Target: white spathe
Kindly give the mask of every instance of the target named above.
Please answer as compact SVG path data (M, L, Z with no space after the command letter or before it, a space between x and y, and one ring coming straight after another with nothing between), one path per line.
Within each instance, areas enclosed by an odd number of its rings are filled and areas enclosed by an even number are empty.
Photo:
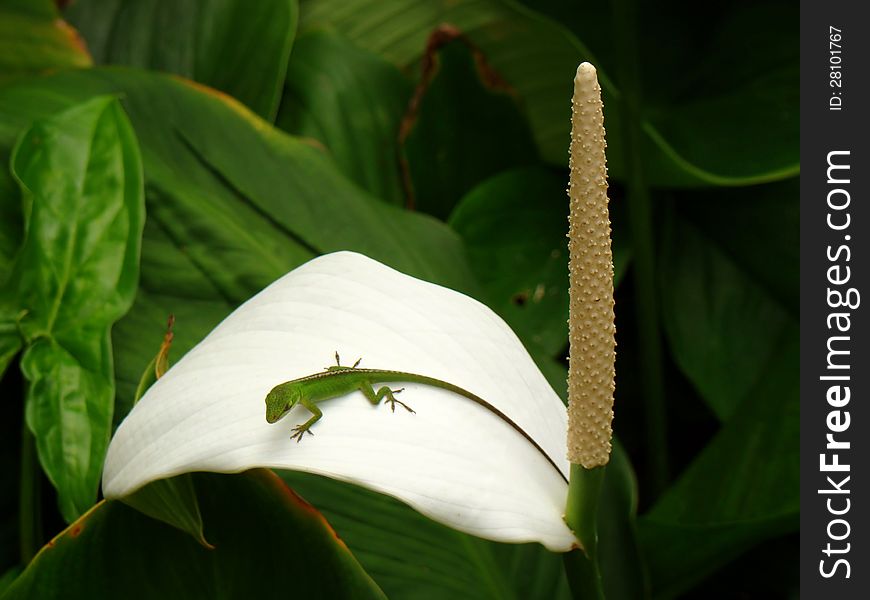
M106 498L123 497L152 481L191 471L234 472L260 467L300 470L351 482L396 497L436 521L477 536L503 542L539 542L553 551L568 551L576 540L562 519L568 488L560 473L527 440L497 416L464 397L431 386L400 383L391 387L405 387L399 398L416 411L413 415L398 406L394 414L385 403L374 408L358 391L320 404L324 416L300 444L291 439L291 429L310 415L301 405L276 424L266 423L264 396L276 384L322 371L339 351L346 366L363 357L360 367L406 371L442 379L473 392L497 407L535 439L566 475L566 409L511 329L488 307L458 292L407 276L360 254L340 252L319 257L288 273L238 308L150 388L119 427L110 444L104 468L103 489Z

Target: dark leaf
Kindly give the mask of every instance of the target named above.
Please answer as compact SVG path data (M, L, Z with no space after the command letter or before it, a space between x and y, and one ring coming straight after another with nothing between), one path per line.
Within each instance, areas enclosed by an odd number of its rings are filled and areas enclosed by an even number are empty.
M675 360L720 419L727 420L753 387L769 376L769 365L781 351L784 336L794 322L789 312L747 273L722 249L684 218L674 216L665 229L661 263L662 312L666 332ZM768 256L762 253L758 258L765 262ZM718 225L725 228L727 222L724 218Z
M355 46L334 31L316 30L300 36L295 44L288 69L286 84L276 125L291 133L316 140L325 146L343 173L375 197L393 204L404 204L399 169L398 135L401 121L411 95L411 84L395 66L374 54Z
M514 545L497 544L455 531L428 519L397 500L343 482L297 472L280 472L283 478L324 514L366 569L390 597L412 600L435 600L443 598L480 599L500 598L509 599L542 598L565 599L570 598L559 555L550 553L538 544Z
M237 0L197 0L190 2L177 2L173 0L148 0L133 2L122 0L80 0L71 4L65 15L82 32L97 64L119 64L175 73L223 91L238 99L264 118L272 119L276 113L296 27L297 7L295 0L260 0L254 3Z
M451 216L449 223L464 239L471 265L486 291L487 304L508 322L528 348L538 348L546 357L555 357L567 345L568 291L567 221L568 205L566 190L567 174L540 168L526 168L503 173L487 180L467 194ZM622 277L629 254L623 226L614 226L613 246L616 282Z
M60 18L52 0L1 0L0 5L0 85L14 79L58 69L90 66L91 58L76 31Z
M295 597L334 599L348 598L359 599L385 597L320 514L269 472L260 470L234 476L195 475L209 539L215 543L215 550L205 549L180 531L153 520L119 502L102 502L46 545L5 594L2 599L27 598L201 598L234 597L278 598Z
M649 182L658 186L692 186L700 184L746 184L785 178L797 174L797 49L763 60L763 69L755 70L755 60L735 61L734 56L756 56L755 43L769 44L761 36L771 30L779 45L785 33L793 31L794 6L784 11L765 10L758 25L754 16L740 17L745 7L724 14L715 35L710 33L704 19L699 27L686 27L705 42L731 77L721 78L720 71L701 61L683 86L689 91L681 98L670 97L645 110L643 158ZM567 160L572 82L578 64L585 59L598 64L605 105L605 120L608 131L608 162L611 175L620 180L624 175L618 87L611 78L612 50L589 47L613 30L608 16L592 11L583 20L597 34L579 39L562 26L514 3L496 0L402 0L399 4L365 0L308 0L302 3L302 29L331 25L358 44L406 68L416 64L425 51L427 36L443 22L455 26L481 49L489 63L515 89L526 108L539 151L546 161L563 166ZM656 57L667 37L659 27L647 27L654 39L641 47L645 55ZM655 20L667 24L678 20L671 14L665 14ZM666 67L679 72L683 62L669 62ZM670 79L662 76L657 82L670 91ZM675 13L679 16L697 11L694 5ZM680 46L681 57L693 55Z
M800 420L798 371L799 337L797 326L792 326L780 343L773 361L728 422L674 485L641 521L641 537L649 564L655 593L669 595L684 590L760 541L794 530L798 527L800 466L799 445Z
M404 181L408 205L445 220L460 200L476 184L501 171L538 162L532 135L513 92L508 85L487 61L486 56L455 28L444 24L430 36L423 59L421 78L402 124L400 135Z
M7 88L0 95L0 131L15 131L12 125L98 93L121 92L142 147L149 218L144 231L141 286L132 312L115 330L121 417L129 408L137 382L162 338L168 313L176 316L175 358L182 355L236 306L286 272L318 254L344 249L359 251L407 273L473 294L477 287L462 254L461 240L449 228L433 219L380 203L346 180L320 150L272 128L236 103L167 77L122 69L94 69Z

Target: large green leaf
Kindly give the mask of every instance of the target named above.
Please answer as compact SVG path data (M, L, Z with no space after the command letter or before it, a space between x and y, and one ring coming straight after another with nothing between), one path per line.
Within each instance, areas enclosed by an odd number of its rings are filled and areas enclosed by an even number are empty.
M507 321L528 346L537 346L550 357L563 350L567 342L568 292L568 261L566 240L568 207L564 174L540 168L527 168L504 173L487 180L465 196L450 217L449 223L465 240L470 262L487 293L488 305Z
M280 473L285 481L323 513L365 568L390 597L412 600L450 598L476 599L509 598L569 598L559 555L549 553L540 545L501 545L455 531L428 519L396 500L346 483L307 474L287 471Z
M568 260L566 243L568 206L566 191L567 173L539 168L526 168L506 172L489 179L466 195L451 216L449 223L464 239L471 265L486 291L487 304L506 320L529 348L539 348L547 357L554 357L565 348L567 341L568 295ZM623 227L614 225L613 244L615 276L617 283L624 272L629 253Z
M404 204L399 168L399 157L397 143L401 121L411 95L411 84L394 65L372 53L355 46L337 32L326 30L316 30L301 35L295 44L288 69L284 93L276 125L291 133L317 140L326 147L343 173L376 197L394 204Z
M799 353L799 334L796 325L789 328L763 378L759 380L721 431L694 461L676 483L641 521L641 535L656 592L669 595L681 592L758 542L797 529L799 509L799 435L800 425L798 367Z
M13 583L20 573L20 569L17 567L13 567L3 572L0 576L0 595Z
M478 183L503 170L537 163L537 157L531 132L510 89L488 65L485 56L450 27L442 27L430 37L424 62L424 69L401 131L403 168L409 205L445 220L463 195Z
M204 547L214 548L204 537L202 517L191 473L185 473L168 479L155 480L122 499L124 503L153 518L162 521L187 533Z
M780 353L783 337L795 321L789 312L742 268L745 263L735 263L726 251L684 218L674 215L665 228L661 264L662 310L665 328L675 360L720 419L726 420L759 380L770 377L769 364ZM765 270L779 269L770 262L776 254L765 252L764 248L777 246L775 239L783 234L772 234L765 239L766 231L755 225L736 222L727 209L745 204L756 204L752 197L734 198L719 212L718 227L744 231L738 234L748 241L758 234L754 246L757 255L748 258ZM777 227L786 227L786 222L780 222ZM786 271L792 267L784 265Z
M277 110L295 31L298 10L295 0L262 0L253 3L242 0L197 0L189 3L169 0L77 0L66 10L66 16L82 32L97 63L129 65L174 73L227 92L267 119L272 119Z
M75 30L59 18L52 0L0 0L0 85L16 78L57 69L91 66L91 58Z
M768 172L771 179L787 165L789 174L797 172L798 124L798 5L788 0L761 0L750 3L735 3L722 0L700 4L686 0L661 0L655 3L639 2L629 3L638 21L638 64L646 117L662 140L684 159L712 173L743 172ZM622 56L614 30L621 26L610 3L585 3L581 7L551 0L523 2L566 26L585 43L619 88L619 62ZM730 184L715 180L710 183Z
M719 189L681 193L678 197L679 212L711 243L715 244L750 280L760 285L772 299L784 306L793 317L799 316L799 282L800 278L799 241L800 206L799 201L799 178L793 178L786 181L739 190Z
M160 343L168 313L176 314L175 357L179 357L240 303L290 269L321 253L350 248L410 274L474 294L476 287L457 235L436 220L380 203L346 180L320 150L275 130L236 103L164 76L117 68L64 74L12 87L0 92L0 148L21 124L81 99L108 92L121 93L141 144L146 179L146 195L149 218L144 231L141 284L133 310L116 328L119 417L127 413L140 375Z
M20 364L28 383L26 420L36 438L40 461L58 492L60 507L66 519L73 520L94 503L112 420L114 378L109 330L131 305L137 287L141 229L144 220L141 163L134 133L116 98L99 97L34 123L22 134L12 154L12 171L21 185L25 201L26 235L11 277L5 302L17 308L16 325L28 345Z
M561 557L535 544L514 545L490 542L455 531L423 517L397 500L341 482L298 472L280 472L283 478L324 514L363 565L390 597L414 600L450 598L481 599L570 598ZM634 599L633 586L642 584L640 560L633 530L636 491L631 468L621 448L617 445L605 485L600 522L604 568L610 582L608 589L614 599Z
M267 471L252 471L241 476L197 475L195 479L209 539L215 542L215 550L207 550L179 531L144 516L119 502L102 502L45 547L3 596L4 600L19 598L202 598L235 597L277 598L296 597L333 599L384 598L383 594L319 513Z
M171 78L125 69L96 70L56 76L9 88L0 93L0 118L8 123L0 131L14 131L12 124L107 91L123 93L124 103L141 142L150 215L165 229L162 239L181 245L194 264L204 268L222 295L238 303L249 296L253 285L260 286L314 254L346 249L359 251L408 273L468 291L474 285L462 258L460 240L450 229L429 218L382 205L350 183L317 148L275 130L237 104ZM249 261L244 269L227 273L227 265L236 265L240 259ZM165 264L168 258L154 255L153 260ZM255 256L247 250L256 247Z
M414 65L424 52L427 36L443 22L455 25L483 50L485 57L518 93L525 103L538 147L544 159L556 164L566 164L572 82L577 65L585 59L605 66L599 72L603 91L609 146L610 175L620 179L624 173L618 89L606 68L613 63L611 48L602 47L600 62L588 45L613 31L609 16L586 19L597 34L579 40L569 30L513 2L502 0L403 0L399 4L365 0L308 0L302 4L302 28L331 24L359 45L379 53L403 68ZM667 98L645 110L643 158L650 183L663 186L680 186L707 183L736 185L783 178L798 171L797 139L796 54L792 52L779 61L764 61L771 69L757 73L736 71L737 81L719 78L714 69L705 81L717 83L693 88L691 79L681 89L689 90L684 96ZM709 45L714 52L724 40L748 58L739 65L749 65L754 52L745 50L742 24L753 20L733 18L723 26L722 35ZM655 40L640 50L647 56L656 56L666 36L657 28L648 28ZM725 66L734 62L734 52L721 50L718 61ZM661 88L672 89L671 79L661 78ZM677 73L683 62L675 62L668 66ZM776 31L789 31L788 26L775 24ZM764 29L751 25L753 33Z

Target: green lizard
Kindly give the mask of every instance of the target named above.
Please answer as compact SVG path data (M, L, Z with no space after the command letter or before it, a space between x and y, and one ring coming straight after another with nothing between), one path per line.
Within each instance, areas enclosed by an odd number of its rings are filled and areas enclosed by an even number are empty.
M385 398L394 412L396 403L413 413L410 407L395 398L395 394L402 392L404 388L395 390L383 385L375 392L374 382L396 382L419 383L441 388L465 397L488 410L515 429L545 457L567 483L566 479L557 465L536 441L501 411L480 397L462 388L438 379L402 371L357 368L361 358L351 367L340 365L339 353L335 352L336 365L328 367L324 371L276 385L265 397L267 423L275 423L285 416L295 405L302 404L313 416L304 423L293 428L291 439L295 438L299 443L305 433L314 434L310 429L323 415L316 403L348 394L360 390L371 404L378 405Z

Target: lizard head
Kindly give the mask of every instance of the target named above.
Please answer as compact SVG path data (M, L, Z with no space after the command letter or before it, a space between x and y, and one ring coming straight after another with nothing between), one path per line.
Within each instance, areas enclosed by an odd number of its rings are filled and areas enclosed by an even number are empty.
M275 423L285 415L296 405L299 400L300 396L297 386L291 382L286 382L274 387L267 395L265 400L266 406L266 419L268 423Z

